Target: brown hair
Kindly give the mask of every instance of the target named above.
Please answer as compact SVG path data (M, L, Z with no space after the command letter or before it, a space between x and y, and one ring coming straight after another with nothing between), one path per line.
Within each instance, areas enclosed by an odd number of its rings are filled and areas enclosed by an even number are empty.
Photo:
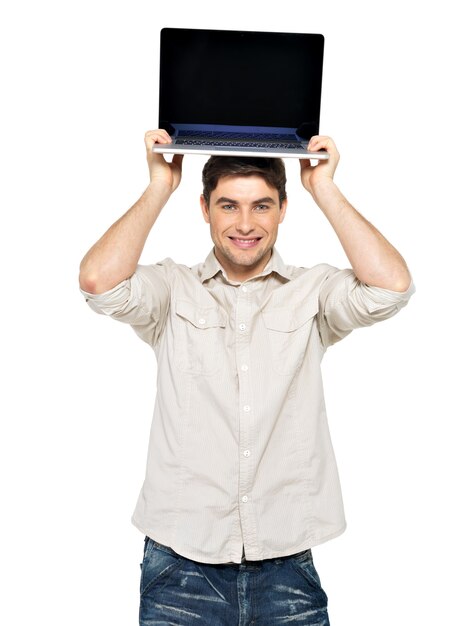
M204 166L202 174L203 188L203 195L207 206L209 206L210 194L216 187L220 178L228 176L252 176L254 175L262 177L270 187L277 189L280 203L287 198L285 189L286 179L285 166L281 158L255 157L243 157L211 156Z

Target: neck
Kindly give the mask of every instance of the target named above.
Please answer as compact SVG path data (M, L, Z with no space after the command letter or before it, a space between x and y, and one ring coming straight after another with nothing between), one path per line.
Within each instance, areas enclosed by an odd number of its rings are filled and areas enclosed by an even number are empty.
M222 268L224 269L229 280L237 282L243 282L258 275L263 271L270 259L272 254L272 249L270 250L260 259L253 265L241 265L232 263L226 258L220 258L219 252L215 247L214 253Z

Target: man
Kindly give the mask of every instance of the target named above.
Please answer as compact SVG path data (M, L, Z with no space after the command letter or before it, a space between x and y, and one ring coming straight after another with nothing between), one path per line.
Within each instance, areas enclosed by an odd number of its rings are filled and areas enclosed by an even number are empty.
M145 133L150 183L139 201L105 233L86 255L81 263L80 286L91 308L130 324L141 338L154 348L158 366L156 403L150 438L146 476L132 520L146 536L141 576L140 624L273 624L296 619L297 624L328 626L327 598L313 563L311 548L344 532L345 522L337 470L326 419L319 363L327 347L355 329L390 317L406 304L415 289L404 260L393 246L351 206L332 180L340 157L330 137L312 137L309 150L327 149L330 158L313 166L309 160L301 160L301 182L333 226L353 269L343 271L326 264L304 269L285 265L274 247L287 207L284 166L282 160L211 157L203 169L204 190L200 200L204 220L209 224L214 247L204 262L190 269L168 258L155 265L137 265L145 242L162 208L181 181L182 156L175 156L170 163L151 150L154 142L170 142L167 132L158 130Z

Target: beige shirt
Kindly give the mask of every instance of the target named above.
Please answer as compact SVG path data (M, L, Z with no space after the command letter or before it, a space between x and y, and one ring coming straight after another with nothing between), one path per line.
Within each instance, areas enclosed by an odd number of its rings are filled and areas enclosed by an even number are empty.
M402 293L369 286L358 281L352 270L343 270L324 264L305 269L285 265L275 249L263 273L241 283L228 280L212 249L204 263L188 268L168 258L154 265L139 265L133 275L105 293L94 295L82 291L93 310L130 324L140 337L153 348L157 361L157 389L145 478L132 519L136 528L187 558L206 563L242 563L243 544L247 561L290 555L334 538L346 529L340 484L327 422L320 369L320 362L327 347L345 337L352 329L392 317L405 305L415 290L413 283Z

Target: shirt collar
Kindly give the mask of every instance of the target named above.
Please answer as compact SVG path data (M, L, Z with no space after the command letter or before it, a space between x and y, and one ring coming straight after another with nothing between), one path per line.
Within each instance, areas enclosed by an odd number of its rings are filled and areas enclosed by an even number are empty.
M273 272L275 272L286 279L290 280L292 276L277 250L274 247L270 258L264 269L258 276L265 276ZM207 280L215 276L221 271L226 280L228 280L225 271L217 259L214 252L214 246L203 263L200 273L200 279L202 283Z

